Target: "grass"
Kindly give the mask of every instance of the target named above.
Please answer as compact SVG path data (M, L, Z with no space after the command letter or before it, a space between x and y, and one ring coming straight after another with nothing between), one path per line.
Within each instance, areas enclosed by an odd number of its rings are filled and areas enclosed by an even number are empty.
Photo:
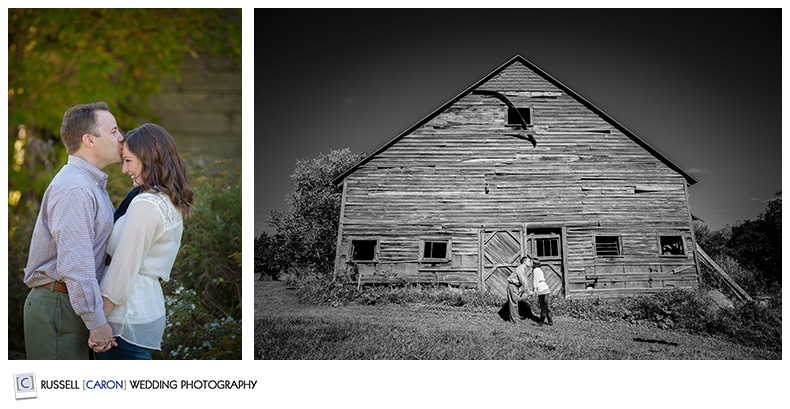
M286 290L283 283L256 281L255 359L355 360L359 359L390 360L488 360L533 359L549 360L698 359L781 359L781 324L778 348L739 344L726 336L684 329L678 312L684 308L694 309L693 304L678 303L678 294L632 300L552 300L556 325L540 327L528 321L512 324L502 321L497 314L501 300L473 291L446 288L374 289L340 300L327 300L317 303L298 303L297 293L308 299L312 294L304 287L291 286L297 291ZM291 308L282 308L289 296L294 304ZM279 295L273 295L277 285L281 286Z
M677 290L641 296L613 298L571 299L552 297L552 308L555 316L565 316L586 320L652 325L659 328L683 331L689 333L722 337L746 346L762 348L781 353L782 343L781 336L782 320L781 287L775 287L766 302L736 302L733 308L717 308L710 294L711 287L704 285L695 290ZM501 297L471 289L462 289L439 285L424 285L367 287L360 290L352 283L340 281L328 281L318 273L297 278L292 276L287 278L290 286L300 289L297 293L303 303L335 306L351 304L367 305L424 303L471 311L489 311L493 308L499 308L505 300Z
M414 359L424 360L445 359L522 359L535 356L535 349L554 351L556 347L537 340L518 340L516 331L486 331L478 332L460 329L445 329L433 330L429 328L347 321L339 322L301 318L274 319L260 319L255 325L260 325L262 342L258 351L264 351L260 357L265 359L267 355L281 359Z

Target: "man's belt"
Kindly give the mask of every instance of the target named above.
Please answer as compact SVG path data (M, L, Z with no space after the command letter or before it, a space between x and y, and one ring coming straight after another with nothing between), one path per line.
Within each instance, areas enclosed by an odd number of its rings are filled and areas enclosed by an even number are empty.
M68 294L68 290L66 284L60 281L55 281L50 283L38 286L36 287L41 288L47 288L51 290L49 291L55 291Z

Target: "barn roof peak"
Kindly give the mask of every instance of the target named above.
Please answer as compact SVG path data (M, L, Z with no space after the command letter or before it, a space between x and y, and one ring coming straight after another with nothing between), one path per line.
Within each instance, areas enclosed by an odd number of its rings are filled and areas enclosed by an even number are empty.
M514 56L478 81L401 133L375 151L367 155L357 163L334 179L333 183L338 185L349 175L361 166L405 136L413 132L444 111L449 107L512 65L518 63L522 64L587 107L650 153L670 168L682 175L690 186L695 184L697 180L669 159L630 130L583 97L527 59L520 54L515 54Z

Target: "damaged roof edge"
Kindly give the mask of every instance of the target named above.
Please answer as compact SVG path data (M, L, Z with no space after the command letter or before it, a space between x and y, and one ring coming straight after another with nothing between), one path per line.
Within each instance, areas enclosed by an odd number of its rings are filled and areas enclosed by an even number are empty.
M657 150L596 106L525 58L518 54L475 83L404 131L373 152L367 155L332 181L336 185L340 185L345 178L374 157L388 148L403 137L413 132L431 120L456 102L515 62L520 62L557 87L564 91L601 117L671 168L683 176L690 186L698 181L692 176L662 154Z

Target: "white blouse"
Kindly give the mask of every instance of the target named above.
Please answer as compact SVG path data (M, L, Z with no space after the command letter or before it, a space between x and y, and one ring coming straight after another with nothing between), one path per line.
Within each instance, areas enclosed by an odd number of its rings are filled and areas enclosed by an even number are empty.
M166 194L145 192L137 195L131 202L125 215L120 217L115 223L107 245L107 253L113 258L100 285L102 294L116 305L107 318L115 336L135 345L160 351L165 325L165 308L163 291L159 280L169 281L171 270L179 250L183 229L182 215L174 206Z
M533 270L533 285L534 291L536 291L539 295L544 294L550 294L550 289L545 281L544 273L540 267L535 267Z

